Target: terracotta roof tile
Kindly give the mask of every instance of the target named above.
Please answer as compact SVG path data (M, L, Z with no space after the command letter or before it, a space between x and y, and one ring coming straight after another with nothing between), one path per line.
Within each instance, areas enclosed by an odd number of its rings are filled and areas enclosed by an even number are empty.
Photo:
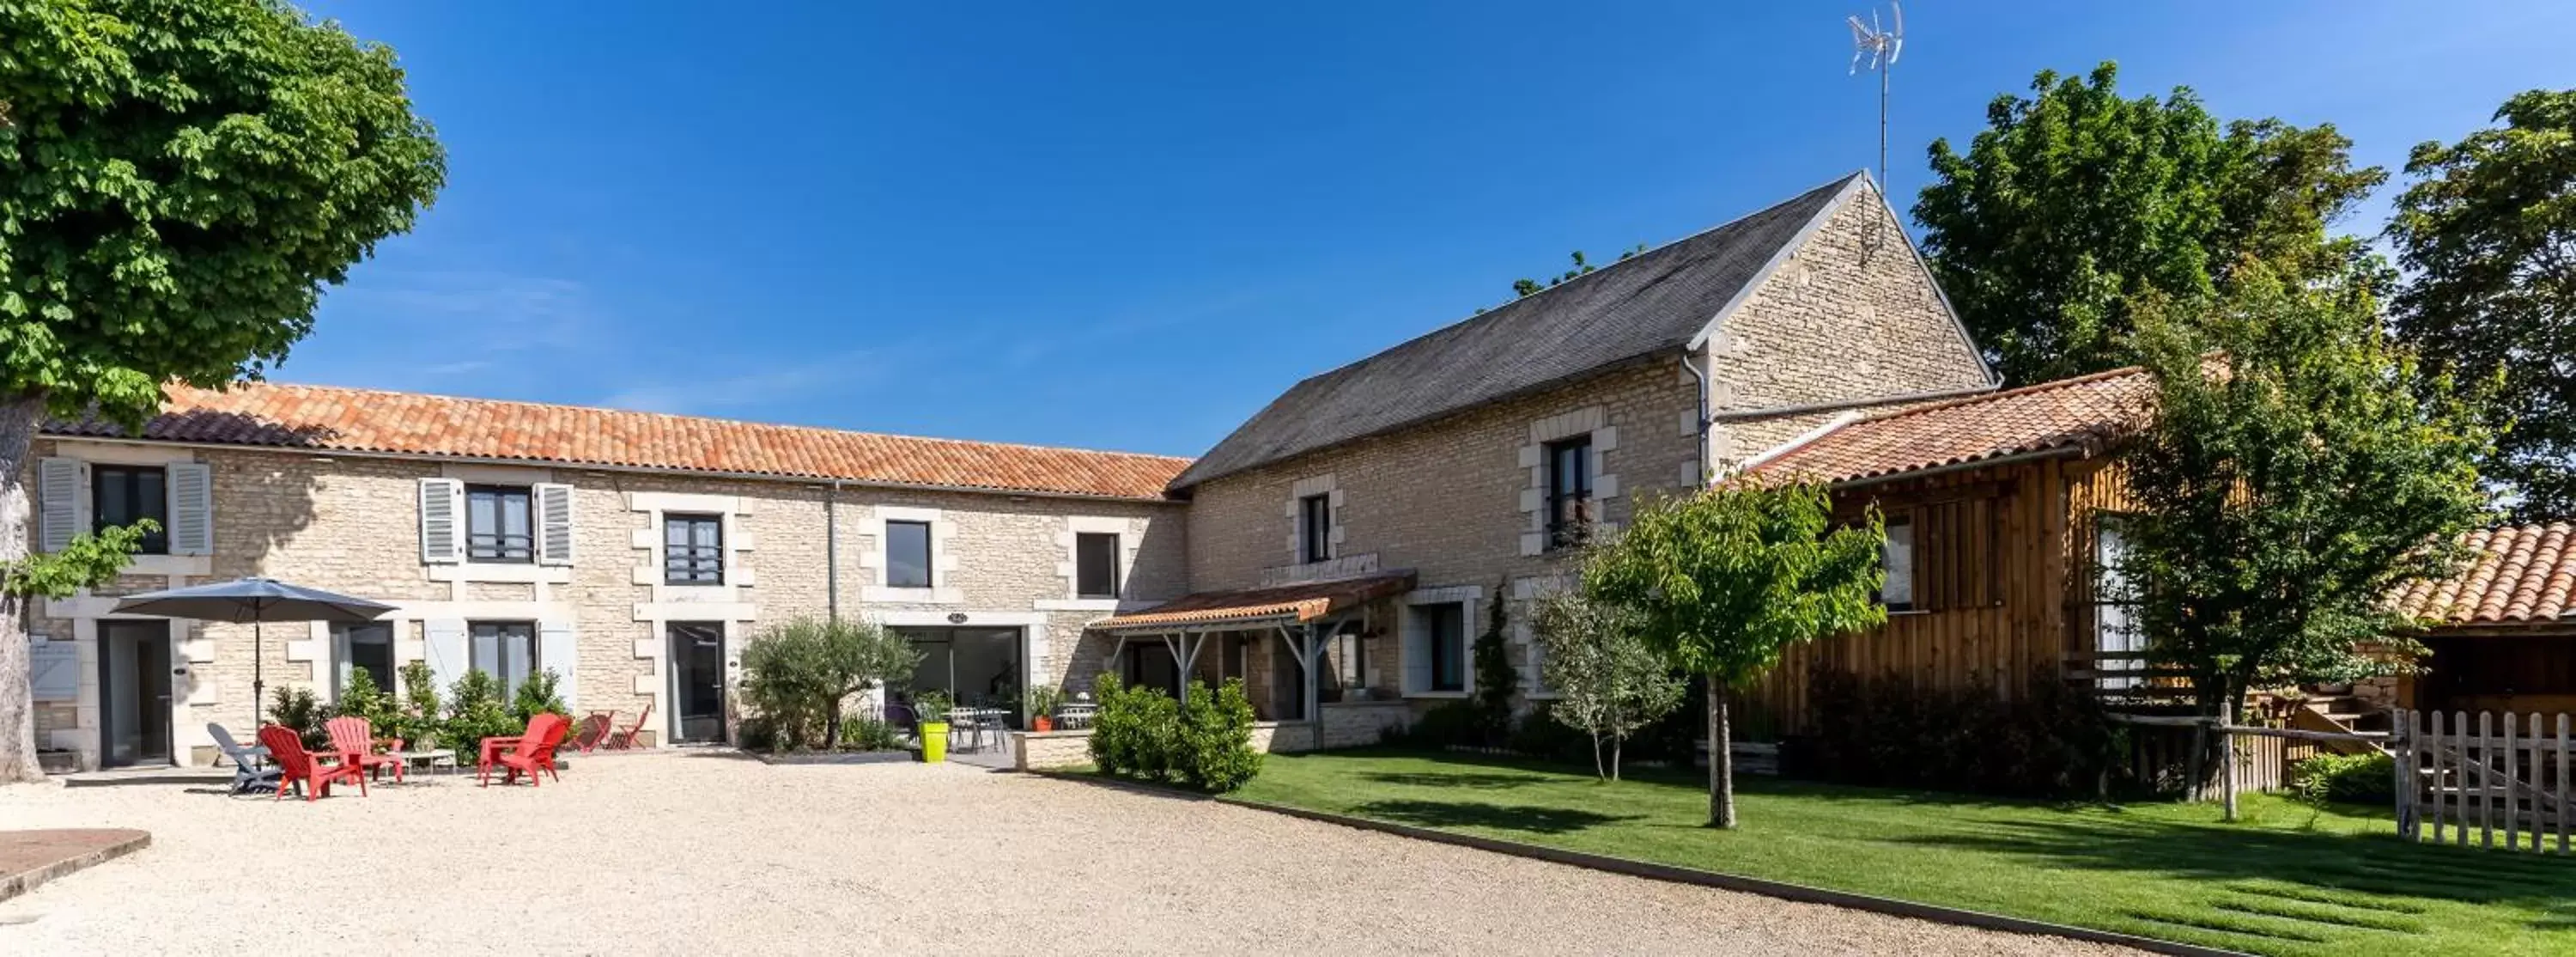
M2126 368L1859 418L1775 453L1748 470L1749 474L1840 482L1891 476L1912 471L2066 447L2099 445L2143 421L2153 396L2153 379L2142 369Z
M2460 541L2474 556L2464 571L2448 580L2418 582L2401 592L2395 602L2399 612L2431 625L2476 625L2554 621L2571 615L2570 592L2576 590L2576 548L2570 548L2576 529L2565 523L2484 529L2465 534Z
M356 453L380 453L750 475L1118 498L1161 499L1165 487L1190 461L1175 457L914 437L605 409L319 386L243 383L221 392L174 386L161 413L142 430L143 439ZM45 430L59 436L128 437L113 424L57 421Z
M1120 614L1092 624L1091 628L1105 630L1134 630L1187 625L1208 625L1286 617L1294 621L1304 622L1380 598L1408 591L1414 586L1414 574L1408 571L1357 578L1263 588L1196 593L1138 612Z

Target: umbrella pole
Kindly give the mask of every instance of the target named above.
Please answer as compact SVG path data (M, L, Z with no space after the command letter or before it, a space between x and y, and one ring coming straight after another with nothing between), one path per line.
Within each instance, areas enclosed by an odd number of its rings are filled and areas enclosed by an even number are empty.
M264 645L262 637L261 623L254 618L254 710L254 733L262 723L264 704L264 681L263 677Z

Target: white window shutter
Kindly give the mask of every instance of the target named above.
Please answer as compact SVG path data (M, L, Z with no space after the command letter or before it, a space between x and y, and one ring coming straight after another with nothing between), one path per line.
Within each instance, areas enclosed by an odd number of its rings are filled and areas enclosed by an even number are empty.
M424 648L426 660L430 666L435 684L444 703L452 685L470 668L466 622L461 619L431 619L424 623L425 637Z
M465 532L463 483L457 480L442 478L424 478L419 481L422 560L431 564L453 564L463 561Z
M558 619L548 619L539 621L537 657L538 667L552 671L558 678L558 692L567 708L578 708L578 650L572 621Z
M169 523L167 538L170 553L176 555L211 555L213 547L211 468L205 463L173 463L166 466L167 481L165 485Z
M1428 691L1433 684L1431 646L1432 636L1429 630L1423 627L1422 615L1412 607L1403 609L1402 639L1400 652L1402 672L1402 689L1406 694Z
M536 514L539 563L547 565L572 565L574 555L572 505L573 489L571 485L543 483L532 486L533 507Z
M56 552L66 548L74 535L87 530L82 520L88 497L85 463L75 459L50 457L41 460L39 466L40 524L39 551Z

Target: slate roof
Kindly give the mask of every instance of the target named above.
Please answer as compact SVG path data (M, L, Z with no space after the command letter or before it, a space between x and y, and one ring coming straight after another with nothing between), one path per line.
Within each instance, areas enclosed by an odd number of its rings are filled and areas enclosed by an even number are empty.
M2154 381L2144 370L2131 367L1853 419L1763 457L1746 472L1758 476L1798 477L1833 483L1888 477L1918 470L2085 445L2098 446L2145 422L2154 396Z
M140 439L350 453L373 453L716 473L1028 493L1156 500L1189 460L1163 456L890 435L619 410L306 385L241 383L224 392L174 386L161 414L148 422ZM134 438L117 426L94 422L54 422L44 431L59 436Z
M1124 613L1090 624L1094 630L1169 630L1173 627L1255 623L1275 619L1303 622L1413 589L1415 573L1400 571L1355 578L1259 588L1196 593L1137 612Z
M1865 180L1866 173L1855 173L1748 216L1622 261L1406 342L1349 365L1303 380L1259 411L1173 481L1175 493L1206 481L1523 393L1531 392L1682 348L1756 280L1770 263L1845 192Z
M2460 574L2446 581L2416 582L2400 593L2396 600L2397 611L2431 626L2469 626L2558 622L2571 614L2570 594L2576 587L2576 531L2568 523L2483 529L2465 534L2460 541L2476 556Z

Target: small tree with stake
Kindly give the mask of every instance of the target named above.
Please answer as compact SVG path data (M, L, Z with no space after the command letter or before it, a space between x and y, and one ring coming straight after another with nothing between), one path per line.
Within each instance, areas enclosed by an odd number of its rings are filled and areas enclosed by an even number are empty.
M1533 619L1544 653L1543 668L1548 687L1557 694L1549 712L1556 720L1590 734L1597 776L1618 781L1623 740L1680 707L1687 693L1687 682L1639 635L1633 615L1621 608L1590 601L1580 591L1556 594L1540 601ZM1606 741L1609 752L1605 768L1602 751Z
M1885 612L1872 595L1882 583L1883 522L1873 509L1861 527L1834 528L1829 495L1821 485L1740 480L1687 496L1660 500L1641 508L1627 528L1593 554L1582 570L1586 597L1633 612L1642 638L1677 667L1707 676L1711 778L1710 825L1735 827L1726 694L1774 664L1787 646L1884 623Z

